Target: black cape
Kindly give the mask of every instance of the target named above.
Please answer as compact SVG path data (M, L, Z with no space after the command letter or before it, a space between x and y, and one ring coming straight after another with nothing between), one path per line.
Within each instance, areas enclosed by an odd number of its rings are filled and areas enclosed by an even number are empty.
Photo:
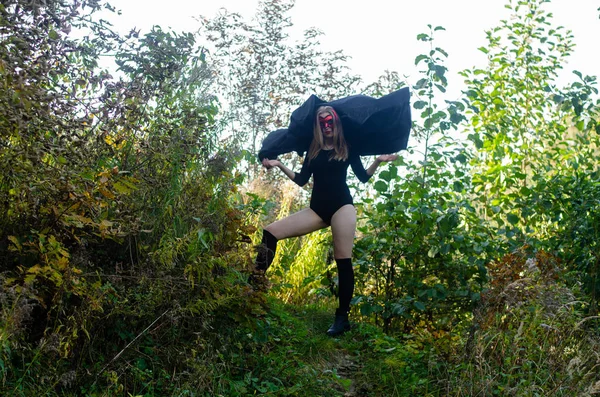
M342 123L345 138L349 145L351 151L361 155L373 155L394 153L407 148L411 125L410 93L408 88L404 88L379 98L374 98L363 95L355 95L328 102L322 100L313 94L300 107L293 111L288 128L279 129L271 132L263 141L262 147L258 154L260 161L264 158L275 159L281 154L295 151L300 155L307 151L313 137L313 125L317 108L321 106L332 106L336 111Z

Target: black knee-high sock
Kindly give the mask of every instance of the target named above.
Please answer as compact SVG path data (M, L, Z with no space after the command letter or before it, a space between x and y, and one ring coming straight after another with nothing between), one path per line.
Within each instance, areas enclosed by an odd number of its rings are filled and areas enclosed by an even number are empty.
M274 236L267 230L263 230L263 235L261 244L257 247L257 256L255 261L255 265L257 270L266 271L271 264L275 256L277 244L278 239Z
M336 259L338 272L339 290L339 308L340 312L345 313L349 312L350 306L350 302L352 298L354 290L354 276L352 264L350 258L345 258L343 259Z

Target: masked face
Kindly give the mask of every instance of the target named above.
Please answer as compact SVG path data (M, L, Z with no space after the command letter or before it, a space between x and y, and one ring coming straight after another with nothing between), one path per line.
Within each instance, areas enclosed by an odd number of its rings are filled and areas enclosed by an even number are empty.
M325 114L323 115L319 115L319 122L321 129L322 132L325 137L330 137L333 135L334 121L333 116L329 114Z

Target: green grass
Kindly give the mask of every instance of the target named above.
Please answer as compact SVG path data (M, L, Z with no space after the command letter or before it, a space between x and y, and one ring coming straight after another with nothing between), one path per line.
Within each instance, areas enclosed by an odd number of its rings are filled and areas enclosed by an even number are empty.
M256 335L252 335L259 348L247 361L249 374L244 379L244 386L235 391L243 393L266 393L272 395L329 396L358 395L372 395L401 396L428 395L427 366L422 348L411 343L407 344L385 335L374 326L363 324L354 324L353 329L340 337L332 338L324 334L333 320L333 309L317 305L303 306L286 305L269 297L267 314L257 322Z
M92 360L82 364L93 374L100 374L97 378L73 379L75 387L62 388L57 383L53 386L39 378L40 364L23 376L19 384L1 384L14 395L79 396L289 396L441 396L500 395L510 390L520 395L535 395L534 391L546 392L554 389L557 395L567 395L574 390L592 390L598 379L593 372L594 362L582 358L593 359L599 350L582 339L573 355L581 356L580 368L574 365L579 361L549 359L553 349L561 347L560 340L548 339L548 333L525 315L519 318L525 325L515 327L492 323L485 329L475 334L474 349L480 352L475 359L465 353L466 333L457 328L451 333L432 333L424 329L396 337L389 336L373 325L355 322L350 331L336 338L328 337L325 333L334 318L331 300L304 306L286 304L272 296L256 293L249 296L251 311L229 309L216 313L210 323L203 324L202 320L185 324L173 324L167 329L142 338L119 359L107 365L119 349L105 356L95 355ZM67 360L58 360L56 370L68 366ZM490 350L490 337L498 343L498 348ZM107 346L111 343L109 337L97 335ZM550 384L562 381L558 388Z

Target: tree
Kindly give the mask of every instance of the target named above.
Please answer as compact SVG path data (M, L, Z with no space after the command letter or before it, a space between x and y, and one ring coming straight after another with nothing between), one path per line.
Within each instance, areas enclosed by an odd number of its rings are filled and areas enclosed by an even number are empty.
M527 0L509 4L513 17L487 33L488 45L479 49L488 55L488 68L463 72L467 79L470 121L469 139L477 150L473 160L473 178L475 197L481 215L494 224L512 250L526 244L536 249L550 250L564 260L565 270L576 273L591 298L591 310L595 312L600 289L600 250L596 243L600 235L594 220L598 206L597 193L600 135L600 111L596 77L583 75L575 70L578 81L563 89L555 87L555 79L574 46L571 34L563 28L551 26L551 15L544 11L544 0Z
M210 58L214 65L225 111L223 122L227 125L224 129L253 154L257 153L262 138L272 130L287 126L291 110L302 103L310 94L316 94L327 100L352 94L360 79L350 73L346 64L347 56L341 51L331 52L323 51L318 40L322 33L315 29L306 30L302 39L292 43L288 31L292 24L287 14L294 5L293 0L268 0L260 3L254 20L246 22L237 14L224 11L211 19L203 18L200 32L212 48ZM252 177L257 175L257 168L253 167Z
M0 395L45 395L53 391L62 394L95 394L96 390L135 393L140 373L119 361L114 349L125 351L153 323L171 313L192 327L169 325L169 336L198 331L194 321L208 325L213 311L223 306L247 304L238 279L248 255L240 247L240 235L249 233L240 205L232 199L240 179L232 170L240 159L216 145L217 136L211 127L217 110L209 70L192 34L177 34L156 27L142 37L134 30L124 38L113 32L108 22L97 19L97 11L109 5L96 1L34 1L10 0L0 3L0 353ZM99 56L114 56L122 74L118 79L98 67ZM109 379L114 367L126 366L118 379ZM158 348L148 360L160 361ZM70 33L72 28L80 29L79 39ZM169 342L160 346L170 356ZM179 339L167 338L180 349Z

